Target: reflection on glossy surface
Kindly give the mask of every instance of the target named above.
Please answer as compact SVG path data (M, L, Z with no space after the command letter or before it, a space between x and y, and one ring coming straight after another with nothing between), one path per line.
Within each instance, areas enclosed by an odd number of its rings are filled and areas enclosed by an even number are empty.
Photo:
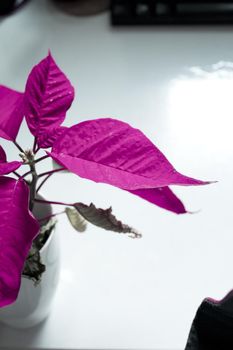
M179 78L173 80L170 85L169 96L170 113L169 117L169 121L173 131L177 136L182 133L182 140L186 140L189 145L190 141L195 143L197 147L205 151L212 152L219 154L224 152L224 156L233 152L230 146L231 141L233 122L233 103L232 99L233 83L233 63L220 61L209 68L211 69L204 69L197 66L189 68L188 74Z

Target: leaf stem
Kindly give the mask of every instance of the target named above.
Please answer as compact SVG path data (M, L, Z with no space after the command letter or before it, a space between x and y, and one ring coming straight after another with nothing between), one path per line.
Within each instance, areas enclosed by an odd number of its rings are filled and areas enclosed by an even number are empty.
M32 175L32 180L30 184L30 202L29 207L31 211L32 211L34 204L36 193L36 187L38 179L38 175L36 171L35 163L33 161L30 165L30 171Z
M35 199L35 202L43 204L52 204L59 205L70 206L74 206L74 203L68 203L53 201L49 201L45 200Z
M36 155L36 154L40 149L39 145L35 150L34 155Z
M62 212L55 213L51 215L49 215L45 217L38 220L38 221L42 221L47 220L58 215L64 214L66 212L64 211L60 211Z
M21 176L18 172L14 171L12 172L19 178L21 178Z
M37 163L45 159L51 157L48 155L44 155L46 156L43 156L39 158L37 160L36 159L34 163Z
M42 173L38 175L38 179L39 178L43 176L50 175L51 173L51 175L55 173L66 169L63 167L58 169L57 169Z
M32 172L31 170L27 172L20 176L20 179L22 179L28 175L33 173Z
M37 144L37 137L35 137L34 140L33 148L33 152L35 155Z
M15 141L13 142L16 147L20 150L20 152L24 153L24 151L20 145Z
M44 184L51 176L53 173L51 173L47 175L38 187L36 191L37 194L41 188Z

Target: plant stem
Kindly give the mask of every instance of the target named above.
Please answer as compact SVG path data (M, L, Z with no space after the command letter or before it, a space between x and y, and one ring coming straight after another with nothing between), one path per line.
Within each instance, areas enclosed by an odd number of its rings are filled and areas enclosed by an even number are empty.
M35 202L43 204L52 204L59 205L70 206L74 206L74 203L67 203L54 201L50 201L35 199Z
M36 154L40 149L40 147L37 147L34 153L35 156Z
M32 176L32 180L30 184L30 202L29 207L32 212L34 204L36 193L36 187L38 179L38 176L36 171L35 164L33 161L30 165L31 172Z
M14 143L16 147L20 150L20 152L24 153L24 151L20 145L15 141L12 143Z
M14 171L12 172L19 178L21 178L21 176L18 172Z
M37 144L37 137L35 137L34 139L33 150L34 155L36 150Z
M66 212L64 211L60 211L62 212L55 213L47 216L38 220L38 221L42 221L47 220L58 215L64 214Z
M51 176L53 173L50 173L50 175L49 173L41 183L37 189L36 192L37 194L41 188L44 184Z
M37 160L36 159L34 163L37 163L45 159L51 157L48 155L44 155L46 156L43 156L39 158Z
M31 169L30 171L27 172L20 176L21 180L22 179L28 175L32 173Z
M52 176L52 174L60 171L65 170L64 166L63 168L61 168L53 170L39 174L38 177L39 178L43 176L50 175L51 174Z

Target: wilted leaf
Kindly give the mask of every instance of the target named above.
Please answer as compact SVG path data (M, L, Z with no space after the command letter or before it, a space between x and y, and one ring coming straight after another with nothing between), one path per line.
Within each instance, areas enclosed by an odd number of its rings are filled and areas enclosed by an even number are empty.
M53 130L61 125L61 124L65 118L66 112L70 107L74 97L74 89L65 75L59 68L50 54L33 68L27 80L25 94L25 113L28 126L32 134L40 138L43 134Z
M69 170L84 178L113 185L125 190L127 190L153 203L170 210L177 212L186 212L178 198L176 199L169 189L164 190L161 194L155 189L172 185L201 185L210 183L191 178L183 175L176 171L172 165L152 142L140 131L121 121L107 118L83 122L68 129L58 138L54 145L50 154L55 161Z
M4 86L0 86L0 137L11 141L15 141L21 124L24 116L24 94L20 92L11 89Z
M65 210L65 212L71 224L74 228L76 230L79 232L83 232L85 231L87 227L87 223L85 219L79 213L76 209L71 209L73 208L66 207Z
M20 286L21 276L25 261L28 255L33 240L38 233L39 229L39 224L28 209L29 197L29 188L23 180L16 181L14 178L0 176L0 196L1 200L0 205L0 276L0 307L2 307L12 303L16 300Z
M7 162L6 155L2 147L0 145L0 175L3 175L8 174L17 169L22 165L22 162L15 161L9 162Z
M139 233L134 229L124 224L120 221L116 219L116 218L112 213L112 208L109 208L105 210L100 208L96 208L94 204L92 203L88 206L82 203L75 203L74 206L78 213L82 215L84 219L96 226L100 227L106 230L114 231L120 233L129 233L129 236L133 238L137 238L141 237L141 234Z
M53 216L52 218L45 220L39 220L40 224L43 223L40 229L39 233L33 241L33 248L37 250L38 251L40 251L47 241L54 230L56 225L57 221Z
M41 261L40 252L38 251L32 251L32 252L28 257L25 262L25 263L22 275L30 279L36 284L38 284L41 280L42 274L46 271L46 267Z
M57 221L53 218L52 218L44 224L40 229L39 233L33 241L32 246L30 250L23 269L22 275L32 280L36 284L37 284L41 281L42 275L46 270L46 266L42 263L41 258L40 251L42 248L46 243L53 231L55 227Z

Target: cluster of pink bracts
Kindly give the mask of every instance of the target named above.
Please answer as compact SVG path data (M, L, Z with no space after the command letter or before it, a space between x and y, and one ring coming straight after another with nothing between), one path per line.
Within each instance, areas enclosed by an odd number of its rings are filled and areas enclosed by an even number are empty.
M166 158L142 132L121 121L109 118L90 120L80 123L69 128L62 126L66 113L74 98L74 89L64 73L59 69L50 53L46 58L33 68L27 80L25 92L21 93L0 85L0 137L15 142L21 124L25 116L29 130L35 138L37 149L50 149L45 152L63 167L80 176L94 181L109 184L130 192L156 205L179 214L186 212L183 204L175 195L168 186L173 185L202 185L208 183L185 176L176 171ZM7 162L4 150L0 146L0 295L0 308L16 301L20 285L22 270L33 240L39 231L39 225L29 209L29 186L23 178L16 179L7 175L27 164L19 161Z

